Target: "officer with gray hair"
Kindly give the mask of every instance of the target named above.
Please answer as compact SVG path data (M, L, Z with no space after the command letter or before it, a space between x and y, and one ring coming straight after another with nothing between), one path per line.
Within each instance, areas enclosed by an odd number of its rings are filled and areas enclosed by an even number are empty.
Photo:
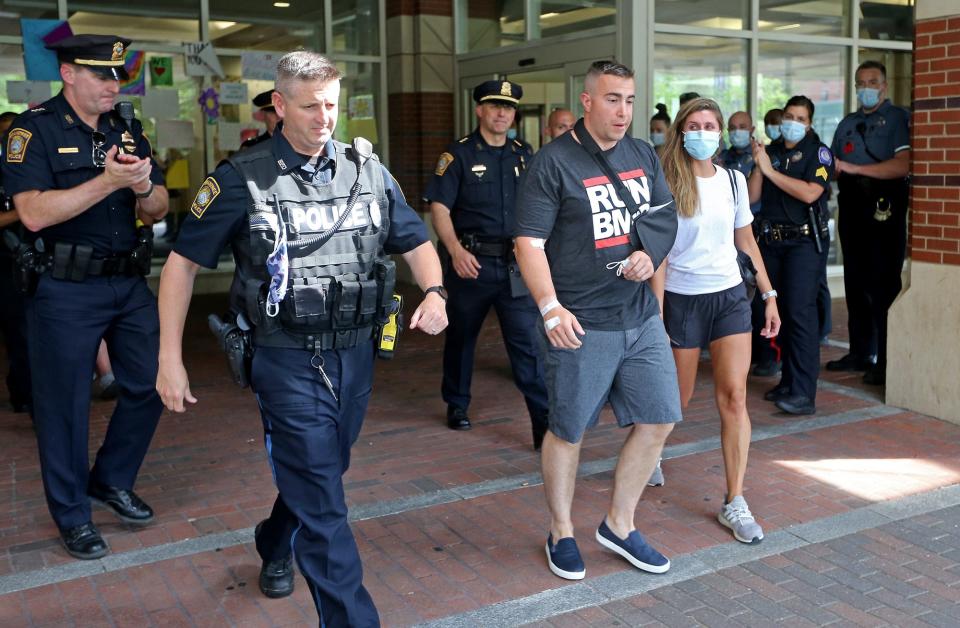
M323 626L377 626L380 617L363 583L360 557L348 522L342 477L348 468L351 447L360 432L372 385L373 363L379 327L391 311L396 273L390 254L402 254L425 296L410 318L410 327L435 336L447 325L439 261L425 227L367 141L357 137L351 145L332 139L338 115L341 73L327 58L300 50L280 58L273 102L281 122L270 139L230 157L202 183L163 272L159 289L161 340L157 388L167 408L183 413L186 402L195 403L181 356L182 334L194 279L200 266L215 267L222 247L232 243L237 271L230 303L251 332L253 349L249 378L261 411L268 457L279 493L270 516L255 528L256 547L263 561L259 584L266 597L284 597L293 592L293 559L307 582Z

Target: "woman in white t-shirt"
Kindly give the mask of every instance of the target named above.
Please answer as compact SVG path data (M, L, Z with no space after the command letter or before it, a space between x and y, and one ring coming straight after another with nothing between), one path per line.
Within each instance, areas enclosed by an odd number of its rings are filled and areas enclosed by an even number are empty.
M751 309L737 260L738 249L749 255L756 269L757 284L766 305L763 337L772 338L779 332L780 320L776 303L776 293L769 280L752 231L747 184L741 173L721 168L710 161L718 149L724 118L716 102L701 97L684 105L670 129L661 156L665 176L675 198L680 223L675 244L651 283L658 297L677 368L682 407L686 408L693 394L701 350L709 347L715 383L715 397L721 420L721 440L728 491L717 520L731 530L738 541L755 544L764 538L761 527L756 523L742 494L751 430L746 407L746 385L751 356Z

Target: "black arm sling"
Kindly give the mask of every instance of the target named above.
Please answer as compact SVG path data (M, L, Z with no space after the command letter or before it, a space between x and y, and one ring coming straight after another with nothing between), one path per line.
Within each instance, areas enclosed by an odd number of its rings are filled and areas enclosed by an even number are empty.
M582 118L577 121L574 129L576 137L581 145L593 158L607 177L617 195L629 210L632 226L629 236L631 245L638 250L643 250L651 259L655 269L659 267L673 246L676 237L678 221L673 201L655 211L641 208L607 159L602 150L590 134Z

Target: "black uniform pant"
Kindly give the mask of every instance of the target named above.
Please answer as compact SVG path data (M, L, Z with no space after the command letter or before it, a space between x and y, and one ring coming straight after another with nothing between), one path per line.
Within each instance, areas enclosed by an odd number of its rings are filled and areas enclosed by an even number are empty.
M156 301L143 278L122 276L88 278L83 282L62 281L45 274L41 277L35 295L27 299L27 335L33 387L34 418L39 447L41 470L49 510L61 531L91 521L91 508L87 492L88 480L124 489L132 489L161 414L162 403L155 389L158 364L159 325ZM92 470L88 465L88 438L91 379L101 338L106 339L114 374L119 385L118 400Z
M446 331L443 364L442 396L446 404L466 410L471 400L470 392L476 344L483 322L491 307L495 309L510 362L515 383L523 395L532 419L536 422L546 417L548 407L547 396L539 354L535 349L534 336L536 325L542 324L538 309L529 295L518 297L512 297L508 264L501 257L477 256L481 267L478 279L461 279L448 263L444 283L448 291L447 309L449 324Z
M873 196L863 194L857 186L842 183L839 197L839 220L838 231L843 253L844 277L850 341L850 353L862 358L876 354L878 368L886 368L887 315L890 307L902 289L901 275L906 249L906 184L897 185L887 184L895 193L890 194L891 213L886 220L877 220L877 202Z
M268 457L279 493L270 516L264 523L256 540L257 551L264 560L278 560L292 553L310 589L322 627L366 627L379 625L379 617L371 597L362 583L362 566L357 546L349 524L342 477L349 467L351 447L359 435L372 388L374 348L370 341L353 348L321 352L323 367L337 396L332 395L316 366L319 362L311 352L299 349L257 348L254 354L251 377L261 411Z
M0 328L6 347L9 369L6 381L11 404L17 407L31 403L32 396L26 338L25 319L25 305L24 298L16 288L13 279L14 266L12 258L0 253Z
M760 242L760 248L767 271L771 281L778 291L778 306L782 322L778 343L782 351L782 363L781 386L789 389L791 394L804 396L814 401L819 371L820 354L819 333L820 328L817 306L817 297L820 286L820 278L825 268L829 243L827 237L822 240L822 252L818 253L813 238L805 237L798 239L783 241Z

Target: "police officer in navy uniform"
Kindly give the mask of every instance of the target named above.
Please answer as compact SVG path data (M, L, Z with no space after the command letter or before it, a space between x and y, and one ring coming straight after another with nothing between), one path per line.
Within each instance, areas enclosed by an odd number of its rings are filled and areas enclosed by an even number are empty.
M440 263L423 223L364 140L351 146L332 139L338 112L341 74L332 62L313 52L297 51L280 58L273 101L282 122L270 140L230 157L203 182L163 272L160 285L161 347L157 388L168 408L182 413L185 401L194 403L181 355L182 330L198 266L215 267L221 250L230 242L242 282L231 298L244 327L252 327L253 354L250 380L260 406L268 455L279 494L269 518L256 526L255 543L262 560L259 588L269 597L284 597L293 591L292 559L296 561L309 587L323 626L378 626L378 611L363 584L360 557L348 523L342 476L349 466L351 446L359 435L371 390L377 325L391 308L396 272L389 254L401 254L426 295L410 318L410 326L435 336L447 326Z
M14 252L6 242L0 240L0 328L6 348L8 367L6 382L11 405L15 412L30 412L32 408L32 399L28 355L25 335L24 300L14 281ZM16 210L3 185L2 170L0 170L0 236L6 240L8 232L15 236L17 240L23 240L25 235ZM17 114L13 112L5 112L0 115L0 158L2 158L5 143L6 133Z
M887 100L886 71L884 65L875 61L866 61L858 67L855 76L859 109L842 120L834 135L833 150L837 160L839 219L838 230L843 253L845 295L848 311L850 351L840 359L828 362L826 368L832 371L866 370L864 382L879 385L885 383L887 323L888 310L901 290L901 275L906 249L906 218L909 189L908 176L910 163L909 124L910 113Z
M758 215L760 249L772 283L778 288L783 326L779 335L783 356L781 382L765 394L765 399L773 401L781 411L797 415L816 413L816 389L819 370L819 347L817 301L820 277L825 267L829 244L826 203L829 193L829 181L833 172L833 156L811 127L815 106L806 96L794 96L786 103L782 127L783 141L764 146L754 142L754 158L763 178L759 186L753 178L749 183L751 201L762 200Z
M471 425L467 412L471 398L470 389L476 343L483 321L492 305L496 310L516 384L524 396L532 423L534 447L539 450L547 425L547 396L533 334L539 319L539 312L522 282L513 254L512 233L517 183L532 154L527 144L507 139L523 89L510 81L492 80L478 85L473 92L479 125L474 132L449 145L439 159L435 172L426 189L425 199L429 202L434 226L442 243L441 255L445 264L445 284L450 295L450 326L446 334L443 363L442 397L448 405L447 422L450 429L469 430Z
M253 116L257 121L261 121L266 125L266 130L256 137L245 141L241 144L241 148L247 148L268 140L273 134L279 119L272 101L273 89L259 93L252 101L252 105L257 109Z
M35 255L45 257L52 268L42 274L27 302L27 323L35 417L42 475L48 506L69 554L85 559L102 557L109 549L91 520L91 498L108 506L124 521L143 524L152 520L154 511L131 490L163 409L154 387L157 367L158 327L156 300L141 275L149 272L150 238L137 227L137 219L149 224L165 216L169 202L162 175L138 120L126 120L111 110L125 74L123 63L128 39L105 35L75 35L48 46L57 53L64 88L58 95L16 118L9 132L3 164L5 185L26 228L36 233ZM88 465L88 436L90 381L100 340L106 339L120 392L107 432L92 469Z

